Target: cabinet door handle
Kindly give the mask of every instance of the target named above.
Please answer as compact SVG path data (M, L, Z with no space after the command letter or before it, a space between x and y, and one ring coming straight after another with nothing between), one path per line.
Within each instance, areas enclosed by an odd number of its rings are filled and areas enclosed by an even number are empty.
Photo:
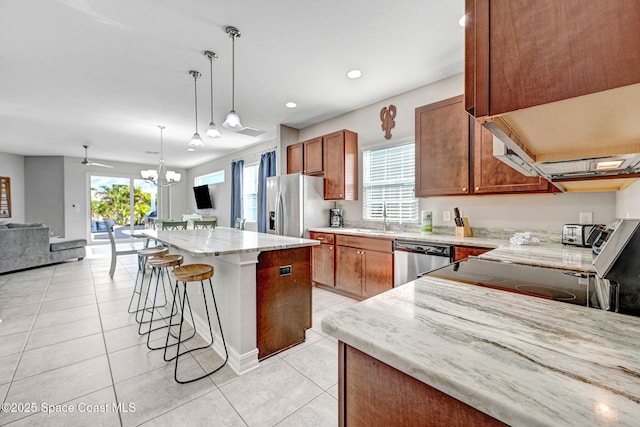
M468 191L467 190L467 187L463 187L462 190L464 192Z
M329 250L333 250L333 246L329 246Z
M324 240L324 237L317 237L317 240L321 240L320 241Z
M479 191L480 189L480 187L475 187L475 191Z

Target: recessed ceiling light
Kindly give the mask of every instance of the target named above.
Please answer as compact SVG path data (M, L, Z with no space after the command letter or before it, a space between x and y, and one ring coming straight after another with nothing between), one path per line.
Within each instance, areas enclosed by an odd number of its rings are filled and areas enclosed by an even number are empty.
M297 106L298 105L294 102L290 101L288 102L286 102L285 105L287 108L296 108Z
M465 27L466 17L466 15L463 15L459 20L458 22L460 26Z
M195 148L191 147L187 147L186 150L190 152L194 152L195 150Z
M362 73L362 71L358 69L353 69L347 72L347 77L351 79L356 79L361 77Z

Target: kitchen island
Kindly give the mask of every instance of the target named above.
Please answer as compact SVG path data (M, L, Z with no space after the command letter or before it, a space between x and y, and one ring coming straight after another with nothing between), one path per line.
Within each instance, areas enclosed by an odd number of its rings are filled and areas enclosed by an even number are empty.
M258 361L305 340L304 331L311 327L310 247L320 243L314 240L272 235L222 227L213 229L164 231L160 230L144 230L148 238L162 243L170 248L170 252L184 255L184 264L203 263L214 266L213 283L229 355L229 364L236 373L242 374L258 366ZM203 304L196 304L202 298L190 298L197 330L207 330L206 316ZM223 355L221 340L215 340L214 349Z
M339 340L339 420L341 426L407 425L439 423L443 425L516 425L526 426L549 425L637 425L640 414L640 318L429 277L424 277L325 317L321 329Z

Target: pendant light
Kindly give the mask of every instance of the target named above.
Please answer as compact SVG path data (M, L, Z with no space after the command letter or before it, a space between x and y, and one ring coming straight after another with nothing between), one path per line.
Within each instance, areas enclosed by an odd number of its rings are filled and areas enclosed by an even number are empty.
M213 119L214 114L213 101L213 75L212 66L213 60L217 59L218 55L211 51L205 51L204 55L208 57L210 64L210 98L211 120L209 126L206 132L206 135L211 138L220 138L221 135Z
M243 125L241 123L239 115L235 112L235 40L242 35L236 27L228 26L230 27L226 27L226 33L231 37L232 41L232 109L227 115L225 120L223 126L230 129L239 130L243 129Z
M202 75L199 71L192 70L188 73L193 77L194 81L195 107L195 132L187 146L193 148L201 148L205 146L198 132L197 113L198 110L197 105L197 79Z
M181 174L174 171L168 171L166 168L163 153L163 131L165 127L161 125L157 125L160 130L160 161L157 169L142 170L141 173L142 178L154 184L159 187L168 187L178 183L181 178Z

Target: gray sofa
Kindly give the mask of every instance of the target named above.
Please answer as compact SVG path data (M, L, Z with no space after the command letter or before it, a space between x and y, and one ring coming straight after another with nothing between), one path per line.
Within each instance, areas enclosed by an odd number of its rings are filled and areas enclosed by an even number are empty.
M8 224L0 224L0 273L3 273L51 264L74 258L81 260L85 257L86 253L85 247L87 243L85 239L49 238L49 227L42 224L24 224L10 223Z

